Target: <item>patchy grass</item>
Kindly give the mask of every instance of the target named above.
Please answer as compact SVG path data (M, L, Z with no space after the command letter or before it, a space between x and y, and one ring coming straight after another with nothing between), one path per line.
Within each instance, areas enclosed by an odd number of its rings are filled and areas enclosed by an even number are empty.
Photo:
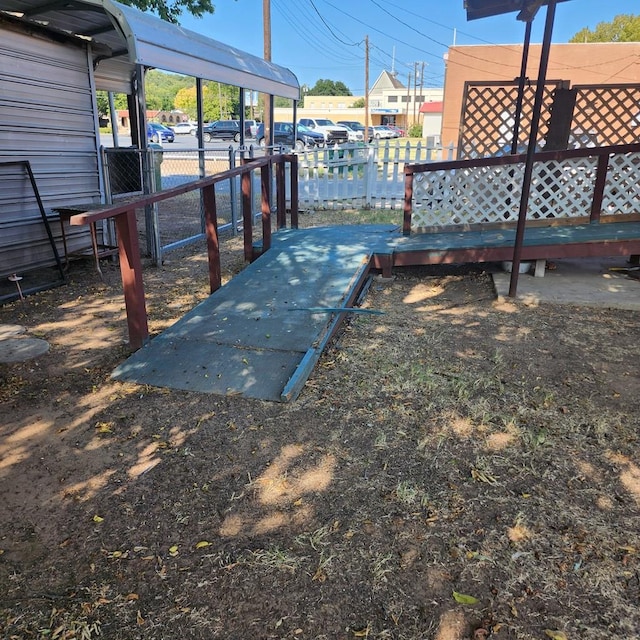
M118 270L106 263L103 283L88 264L73 264L70 284L0 308L0 322L19 323L51 344L49 355L2 368L0 544L0 635L4 638L155 638L261 638L454 640L567 638L571 640L634 639L640 626L640 490L637 313L613 310L595 311L560 305L529 306L495 301L490 276L476 268L397 270L392 281L374 280L364 305L386 312L381 316L356 315L322 358L296 403L280 404L143 387L111 381L109 372L126 356L124 315ZM162 331L208 294L204 246L175 251L160 269L144 269L152 332ZM371 220L370 212L304 213L303 225ZM225 279L243 266L240 239L224 240Z

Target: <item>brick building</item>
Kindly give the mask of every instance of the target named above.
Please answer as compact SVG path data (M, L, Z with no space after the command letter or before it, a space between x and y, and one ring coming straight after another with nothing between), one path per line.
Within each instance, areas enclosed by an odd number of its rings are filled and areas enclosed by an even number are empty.
M625 131L622 141L631 142L636 141L640 130L640 104L637 100L637 93L630 93L627 88L624 99L615 88L619 85L640 85L640 42L615 43L552 44L547 77L549 82L564 81L556 85L565 87L590 86L601 88L600 96L592 91L589 106L584 109L584 118L599 131L603 129L596 121L600 106L614 119L603 128L612 133L616 128L616 119L620 120L620 129ZM442 132L442 145L458 144L460 140L461 124L464 120L463 102L471 83L496 87L501 85L514 87L520 73L523 45L454 46L449 49L446 64ZM500 95L494 89L494 98L485 102L484 111L503 121L500 131L508 139L514 104L512 100L514 91ZM542 45L531 44L526 75L532 84L537 79ZM608 141L600 135L599 145Z

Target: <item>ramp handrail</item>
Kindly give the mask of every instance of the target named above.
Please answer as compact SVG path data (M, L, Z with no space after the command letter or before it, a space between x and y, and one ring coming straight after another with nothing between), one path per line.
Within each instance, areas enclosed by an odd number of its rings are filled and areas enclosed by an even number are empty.
M271 242L271 232L270 179L272 168L275 167L277 228L285 228L287 221L286 198L286 173L290 175L291 208L290 212L291 228L298 228L298 181L297 157L293 154L281 154L246 160L239 166L208 177L155 193L124 200L112 205L96 205L71 217L70 225L84 225L110 218L114 219L118 240L120 267L125 299L130 347L135 350L144 345L149 339L149 334L135 211L140 208L196 190L200 190L204 209L209 271L210 289L212 293L221 287L221 270L215 184L240 176L242 190L242 206L245 261L253 260L252 196L251 173L259 168L261 177L261 195L262 251L269 250ZM285 172L285 166L290 163L290 172Z
M556 222L572 217L588 218L591 223L599 222L606 202L607 211L616 214L638 213L635 197L621 197L622 192L634 189L640 169L640 143L613 146L538 152L534 157L534 174L538 166L540 172L534 176L529 203L531 207L534 194L538 201L537 218L544 219L544 212L548 212L547 222ZM517 191L521 186L517 177L517 165L524 165L526 153L476 159L407 164L404 169L405 190L404 203L403 233L410 236L414 223L414 207L422 205L432 209L443 203L445 207L454 204L458 214L448 217L448 211L441 212L441 226L493 222L513 222L517 220L505 211L505 201L518 204ZM465 210L474 208L483 197L502 207L503 219L499 221L500 213L494 214L493 219L478 216L465 218ZM422 201L416 202L416 179L424 180L429 186ZM558 203L563 189L574 194L566 193L564 203L572 203L577 212L564 212ZM571 199L568 195L579 196L579 206ZM594 158L588 167L585 159ZM630 156L629 161L622 158L625 154ZM500 172L501 167L509 170Z

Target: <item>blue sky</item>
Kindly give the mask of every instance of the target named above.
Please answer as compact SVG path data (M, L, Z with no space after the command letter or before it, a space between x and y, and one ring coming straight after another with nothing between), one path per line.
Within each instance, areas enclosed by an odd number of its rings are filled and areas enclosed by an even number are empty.
M344 82L355 95L363 95L365 83L365 35L370 38L370 86L383 70L395 70L401 82L406 85L409 73L424 70L423 87L441 87L443 83L443 56L449 45L505 44L522 43L525 25L515 19L516 13L467 22L462 0L271 0L272 61L294 71L300 83L313 86L320 77ZM263 26L263 0L214 0L215 14L200 19L184 15L180 23L187 28L260 57L264 55ZM598 22L609 21L619 14L640 13L640 0L571 0L557 4L553 42L565 42L583 27L594 28ZM543 35L545 8L539 11L533 26L532 42L540 42Z

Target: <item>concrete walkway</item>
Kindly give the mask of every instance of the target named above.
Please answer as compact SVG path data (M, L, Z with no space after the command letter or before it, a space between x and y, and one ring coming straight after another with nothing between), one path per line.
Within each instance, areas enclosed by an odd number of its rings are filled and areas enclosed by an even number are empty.
M625 257L591 258L553 260L554 270L546 270L544 277L534 277L532 272L518 275L517 298L531 304L547 303L640 311L640 280L629 277L625 270L631 266ZM501 271L492 273L497 295L505 298L508 294L511 274Z

